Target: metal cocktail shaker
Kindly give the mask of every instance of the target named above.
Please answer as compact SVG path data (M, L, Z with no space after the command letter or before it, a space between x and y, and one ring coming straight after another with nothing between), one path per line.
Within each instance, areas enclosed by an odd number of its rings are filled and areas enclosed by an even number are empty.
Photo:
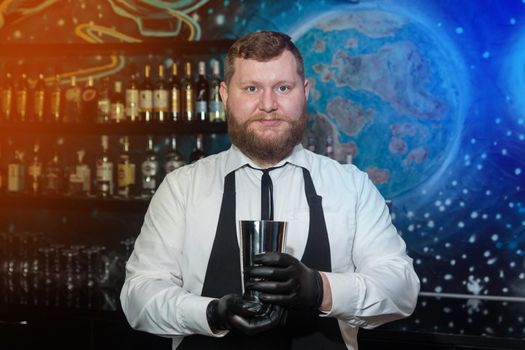
M241 267L243 275L246 268L254 266L253 261L254 256L266 252L284 252L286 235L287 222L283 221L259 220L240 220L241 256ZM254 301L259 301L258 292L248 290L244 292L244 298ZM248 280L245 276L243 279L243 292L245 282Z

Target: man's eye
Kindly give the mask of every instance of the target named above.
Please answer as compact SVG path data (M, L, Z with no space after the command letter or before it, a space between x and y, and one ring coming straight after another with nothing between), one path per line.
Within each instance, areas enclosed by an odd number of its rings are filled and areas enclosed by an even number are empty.
M282 93L287 92L291 89L290 88L288 85L282 85L278 87L278 91Z
M252 93L257 91L257 88L254 86L249 86L245 88L246 91Z

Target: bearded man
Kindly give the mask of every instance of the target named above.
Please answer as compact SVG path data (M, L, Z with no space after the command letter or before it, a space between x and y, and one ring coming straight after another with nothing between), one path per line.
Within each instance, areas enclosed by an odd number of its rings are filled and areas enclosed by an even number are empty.
M263 31L246 35L235 42L228 52L225 64L225 78L220 87L221 98L226 107L231 148L178 169L167 175L152 199L127 267L126 280L120 297L128 322L136 329L172 338L174 349L356 349L358 327L370 328L412 314L419 290L419 282L404 243L393 225L385 201L364 172L304 149L301 142L306 126L306 107L310 86L305 78L303 58L290 37L282 33ZM255 266L241 273L239 253L239 220L261 220L287 221L287 236L284 253L267 252L254 257ZM263 306L243 297L243 289L257 292ZM243 284L243 273L251 282Z

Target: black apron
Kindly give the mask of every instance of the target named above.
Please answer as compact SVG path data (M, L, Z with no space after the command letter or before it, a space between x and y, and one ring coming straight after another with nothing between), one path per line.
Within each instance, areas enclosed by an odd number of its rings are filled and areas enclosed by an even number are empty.
M232 331L225 336L220 338L198 335L186 336L177 350L202 350L211 349L215 350L248 349L297 350L312 349L335 350L346 350L336 318L319 317L319 311L298 311L290 309L287 314L286 326L278 329L252 336L248 336ZM217 229L208 264L202 292L202 296L218 298L231 293L242 294L241 273L239 254L239 249L236 233L237 226L235 211L235 172L231 172L226 176L220 214ZM309 267L321 271L331 272L330 250L326 225L322 208L322 197L318 196L314 186L309 171L303 168L303 174L310 217L308 238L304 253L301 261Z

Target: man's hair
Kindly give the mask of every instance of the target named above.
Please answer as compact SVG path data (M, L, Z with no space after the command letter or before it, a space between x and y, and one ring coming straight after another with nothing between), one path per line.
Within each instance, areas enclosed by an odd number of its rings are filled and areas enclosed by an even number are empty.
M234 73L234 62L236 58L247 59L251 59L262 62L268 61L281 55L286 50L290 51L296 59L297 63L297 72L304 81L304 63L303 58L299 50L294 44L289 36L283 33L270 31L258 31L246 35L240 38L231 46L225 59L224 72L224 80L228 85Z

